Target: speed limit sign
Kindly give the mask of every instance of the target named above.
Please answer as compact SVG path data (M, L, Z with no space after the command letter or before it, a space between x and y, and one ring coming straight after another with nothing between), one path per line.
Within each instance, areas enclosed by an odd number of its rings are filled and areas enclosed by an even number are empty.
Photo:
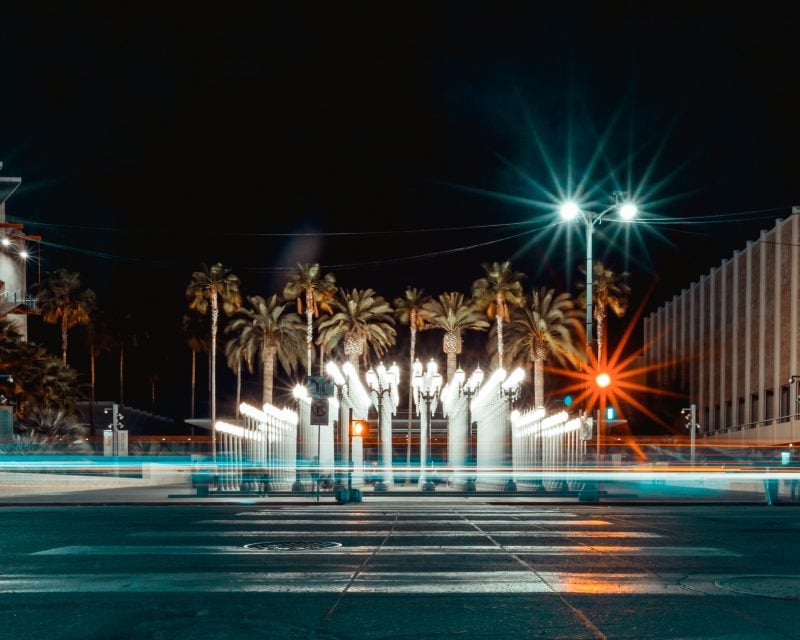
M329 403L327 399L314 399L311 403L311 425L327 425L329 418Z

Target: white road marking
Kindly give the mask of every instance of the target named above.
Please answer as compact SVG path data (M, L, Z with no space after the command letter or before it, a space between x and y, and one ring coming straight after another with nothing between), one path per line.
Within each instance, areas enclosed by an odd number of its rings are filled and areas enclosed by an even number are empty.
M402 555L407 556L430 555L501 555L509 553L523 553L547 555L591 555L597 553L630 556L737 556L741 555L726 550L708 547L654 547L603 545L506 545L499 547L492 545L423 545L391 546L367 545L326 549L296 550L246 549L240 546L210 545L159 545L121 546L65 546L34 552L30 555L209 555L213 554L246 555L260 554L279 555L359 555L375 553L379 548L378 555Z
M294 519L290 520L272 519L238 520L220 519L194 521L198 524L279 524L306 525L310 524L319 525L343 525L352 526L360 524L371 525L380 524L372 520L359 519L343 520L309 519ZM479 520L470 521L480 525L491 525L521 526L532 525L586 525L590 526L611 525L611 521L591 519L589 520ZM460 518L456 520L432 520L420 521L420 525L441 524L451 526L455 525L467 527L471 525ZM405 525L414 524L414 521L400 521L396 524ZM394 520L385 520L387 528L394 524ZM434 535L439 532L433 531L430 533Z
M387 536L387 529L340 532L312 530L261 529L233 531L159 531L135 532L127 535L134 537L264 537L279 537L283 536L324 538L339 537L366 537ZM535 530L533 531L493 531L488 533L493 537L551 537L580 538L659 538L664 536L654 533L633 531L591 531ZM443 531L435 532L435 537L486 537L487 533L472 529L461 531ZM391 532L391 538L400 537L430 537L430 531L396 531Z
M494 594L530 593L553 594L631 595L663 595L749 597L734 591L721 589L713 581L736 577L727 575L705 576L687 576L683 574L667 574L658 576L648 573L592 573L505 571L473 572L418 572L398 573L361 571L350 584L353 574L349 572L233 572L69 574L35 575L0 575L0 593L175 593L251 592L274 593L339 593L349 586L348 592L362 593L429 594L433 593Z

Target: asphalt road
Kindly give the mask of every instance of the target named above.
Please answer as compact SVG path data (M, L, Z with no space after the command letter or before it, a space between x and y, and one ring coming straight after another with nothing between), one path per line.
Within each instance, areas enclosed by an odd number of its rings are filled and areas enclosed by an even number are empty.
M800 509L796 506L649 506L515 503L486 500L393 500L340 505L330 502L296 505L262 502L237 505L113 506L0 506L0 639L93 639L383 639L654 638L752 640L800 638Z

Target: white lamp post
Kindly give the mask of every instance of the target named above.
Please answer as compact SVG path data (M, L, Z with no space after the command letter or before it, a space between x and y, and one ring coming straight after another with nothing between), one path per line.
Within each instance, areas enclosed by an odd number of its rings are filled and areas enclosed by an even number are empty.
M310 397L307 389L305 385L297 384L292 391L292 395L296 402L298 420L297 429L295 467L295 480L292 486L292 492L303 492L305 489L301 480L300 467L300 461L302 457L301 448L302 439L307 435L310 420L303 407L303 404L310 404ZM319 457L319 443L318 446L318 452L317 457Z
M586 328L585 332L586 344L586 361L589 362L589 352L592 348L593 338L593 294L592 290L593 268L593 234L595 225L600 224L606 214L612 211L616 211L621 221L630 221L638 214L638 207L633 202L624 200L625 193L620 191L613 191L614 203L604 210L598 213L583 209L573 201L564 202L559 209L560 217L566 221L570 221L580 218L585 223L586 243Z
M524 370L519 366L504 380L499 389L500 395L508 401L503 440L505 464L512 468L512 474L507 480L504 489L507 492L517 492L517 486L513 478L512 424L511 425L513 407L513 403L518 397L521 384L524 378Z
M466 398L467 418L467 435L468 457L467 464L472 466L474 471L474 476L467 478L465 483L464 490L468 492L476 492L476 478L478 473L477 462L477 433L473 433L473 429L471 411L471 403L473 398L478 392L483 381L484 373L478 366L467 380L464 370L460 368L455 371L454 379L459 395Z
M438 372L438 367L435 361L431 358L423 375L422 364L417 360L414 364L412 382L417 407L419 412L421 403L425 402L426 426L425 430L420 426L420 455L421 481L423 481L422 490L428 492L435 491L435 485L425 470L432 465L431 448L432 415L435 411L442 383L442 376Z
M378 413L378 444L380 469L379 470L380 477L376 479L375 491L387 491L387 486L385 480L386 471L391 465L392 447L391 422L388 431L384 434L384 408L388 405L384 405L384 397L388 396L390 400L389 406L393 414L399 400L397 387L399 383L400 373L399 366L395 363L387 370L381 361L376 370L370 369L366 374L366 381Z

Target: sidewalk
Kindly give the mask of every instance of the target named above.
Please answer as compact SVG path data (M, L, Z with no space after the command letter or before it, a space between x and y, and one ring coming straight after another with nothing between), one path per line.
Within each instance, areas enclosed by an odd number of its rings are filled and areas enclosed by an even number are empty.
M0 472L0 506L45 505L123 505L150 504L154 505L229 504L339 505L333 491L311 492L273 491L265 495L252 492L220 492L212 490L207 496L200 496L190 481L167 483L154 483L152 479L143 478L36 473L18 473ZM746 491L725 489L700 489L693 487L610 482L599 484L600 496L598 502L582 501L577 490L551 491L536 493L524 486L516 492L481 490L475 493L467 493L440 485L434 492L422 492L418 485L394 485L387 491L376 492L371 486L361 487L363 502L397 504L408 501L420 504L448 501L467 502L492 502L498 504L560 503L578 505L629 504L766 504L766 495L757 485ZM777 504L789 504L782 491Z

